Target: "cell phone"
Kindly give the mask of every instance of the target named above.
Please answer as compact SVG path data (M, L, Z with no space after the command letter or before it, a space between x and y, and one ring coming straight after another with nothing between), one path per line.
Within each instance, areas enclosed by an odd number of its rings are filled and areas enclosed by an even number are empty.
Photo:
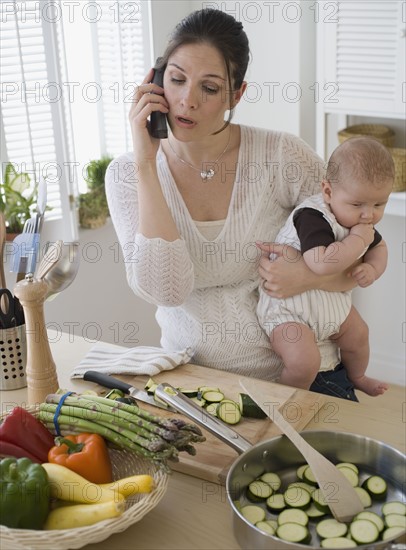
M158 139L166 139L168 135L167 123L165 114L160 112L151 112L149 131L151 136ZM165 69L165 66L159 69L154 69L154 74L152 82L163 88L163 77ZM156 62L156 66L159 63L160 59L159 57Z

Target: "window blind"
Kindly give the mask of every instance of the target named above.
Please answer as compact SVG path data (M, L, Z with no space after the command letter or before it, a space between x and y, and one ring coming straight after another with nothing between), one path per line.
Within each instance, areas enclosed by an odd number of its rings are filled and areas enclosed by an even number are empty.
M96 71L96 79L102 90L102 99L98 104L101 147L102 153L113 156L131 150L131 133L128 120L128 116L135 87L142 82L150 64L150 32L148 2L144 1L134 2L105 2L99 19L93 27L94 56ZM104 5L109 4L108 9Z
M41 174L47 182L47 203L51 208L46 215L46 220L55 222L52 232L55 238L70 240L75 237L75 225L72 218L72 209L69 198L72 184L71 172L73 164L73 144L70 123L69 104L64 101L63 84L66 73L66 66L63 55L63 28L57 1L6 1L0 3L2 30L0 41L0 57L2 80L1 113L5 144L2 160L3 169L6 162L13 162L18 170L29 172L32 181L38 181Z

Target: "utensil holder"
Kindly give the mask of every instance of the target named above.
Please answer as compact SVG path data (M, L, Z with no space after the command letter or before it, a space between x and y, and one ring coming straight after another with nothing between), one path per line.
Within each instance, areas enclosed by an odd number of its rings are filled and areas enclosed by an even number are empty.
M26 366L27 358L27 353L26 330L25 324L19 326L6 329L0 330L1 371L0 380L0 390L16 390L27 386Z

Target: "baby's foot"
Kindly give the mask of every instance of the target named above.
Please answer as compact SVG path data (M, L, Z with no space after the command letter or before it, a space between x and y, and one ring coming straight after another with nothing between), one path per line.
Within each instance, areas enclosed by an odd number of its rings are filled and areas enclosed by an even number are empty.
M362 376L362 377L352 380L354 384L355 388L360 390L371 396L376 396L381 395L389 388L388 384L373 378L366 376Z

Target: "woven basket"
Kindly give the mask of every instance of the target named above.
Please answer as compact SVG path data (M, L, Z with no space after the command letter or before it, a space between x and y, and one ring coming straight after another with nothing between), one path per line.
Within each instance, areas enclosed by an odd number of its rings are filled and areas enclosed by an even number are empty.
M373 137L379 141L384 145L388 147L392 147L394 145L395 135L394 131L387 127L383 125L371 124L361 124L348 127L338 132L338 138L340 143L342 143L347 139L352 137L356 137L367 136Z
M393 189L393 192L399 192L406 191L406 148L389 148L393 158L395 166L395 177Z
M113 534L123 531L140 520L158 504L163 497L167 489L169 478L169 474L159 466L146 459L141 458L131 451L111 449L109 451L113 468L113 476L114 480L137 474L147 474L153 477L155 486L151 493L135 495L126 499L126 508L122 515L116 518L102 521L90 526L73 529L45 531L37 530L13 529L0 525L0 547L5 550L56 550L74 549L80 548L88 544L100 542L106 539ZM35 411L29 408L30 413Z

